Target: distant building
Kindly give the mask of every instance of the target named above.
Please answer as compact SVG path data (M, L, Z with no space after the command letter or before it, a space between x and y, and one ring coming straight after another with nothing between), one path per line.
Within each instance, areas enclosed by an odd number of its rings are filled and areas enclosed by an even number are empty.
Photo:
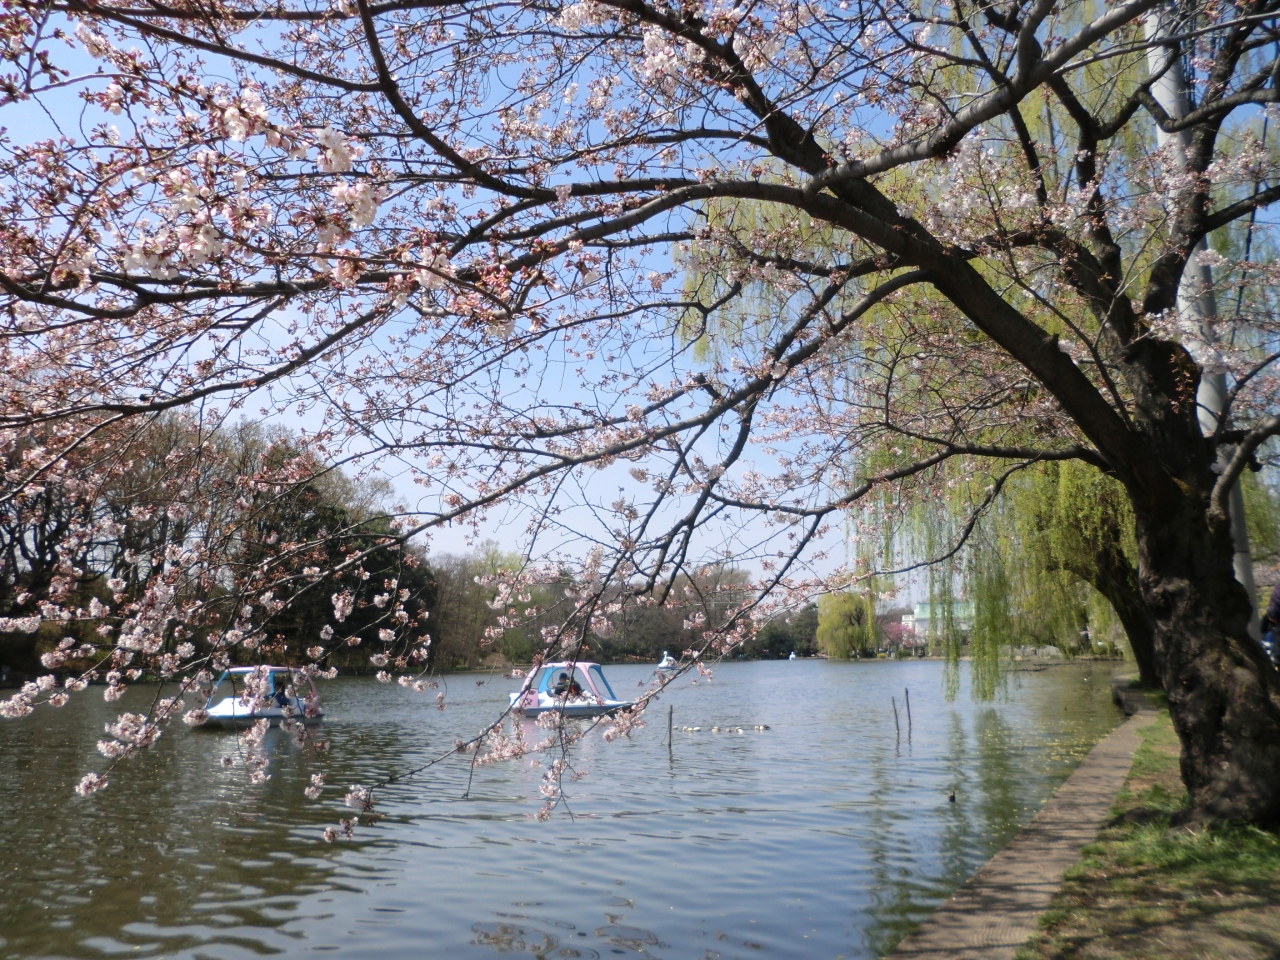
M903 627L912 630L917 638L924 638L940 632L944 619L945 605L926 602L914 604L911 612L903 615L902 620ZM956 629L963 633L969 632L972 628L974 620L974 604L972 600L958 600L951 603L951 619Z

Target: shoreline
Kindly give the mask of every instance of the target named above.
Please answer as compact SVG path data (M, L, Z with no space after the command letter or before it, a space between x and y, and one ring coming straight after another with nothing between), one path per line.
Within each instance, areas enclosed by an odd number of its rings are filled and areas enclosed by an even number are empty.
M931 960L1013 960L1037 929L1039 921L1063 886L1066 872L1079 861L1083 852L1106 823L1114 803L1130 776L1135 753L1143 741L1138 728L1150 722L1155 713L1142 696L1118 703L1128 716L1094 747L1034 818L1009 842L886 956L893 959L924 958ZM1121 687L1113 679L1113 695Z
M857 664L874 664L945 661L946 657L936 656L898 658L892 657L858 658L842 661L820 656L798 658L794 661L778 658L731 659L711 662L716 665L739 663L778 663L818 661ZM1057 666L1085 663L1125 663L1124 658L1087 655L1069 658L1061 657L1039 658L1016 658L1008 661L1007 666L1011 672L1030 672ZM432 675L443 677L454 675L485 673L504 676L514 669L528 672L529 664L508 664L504 667L486 666L451 668L439 671ZM0 690L21 688L25 682L34 681L41 673L12 673L0 682ZM345 670L340 673L340 677L373 677L377 670L360 668ZM648 660L599 661L605 667L617 665L654 665ZM159 678L143 677L135 683L160 683ZM88 682L91 686L105 685L105 681L100 678ZM970 662L970 656L961 656L956 662Z
M1187 824L1180 820L1190 800L1180 776L1181 745L1167 709L1159 707L1141 729L1143 741L1135 755L1131 772L1111 811L1111 818L1067 874L1048 911L1039 917L1039 928L1017 954L1016 960L1114 960L1120 956L1137 960L1250 960L1280 956L1280 834L1239 823Z

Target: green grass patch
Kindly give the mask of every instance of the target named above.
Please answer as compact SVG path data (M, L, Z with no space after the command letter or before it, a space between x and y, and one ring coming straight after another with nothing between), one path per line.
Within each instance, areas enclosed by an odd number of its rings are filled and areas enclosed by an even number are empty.
M1133 793L1134 787L1141 791L1144 785L1149 789L1160 788L1161 794L1169 793L1171 788L1179 791L1185 804L1186 795L1179 778L1179 741L1170 721L1167 710L1160 710L1151 724L1139 730L1143 737L1143 741L1135 752L1129 779L1124 790L1116 804L1117 808L1123 808L1126 802L1134 804L1142 804L1146 798L1145 793ZM1148 780L1155 780L1150 784L1141 784ZM1124 808L1115 812L1125 812Z
M1111 822L1067 874L1064 886L1040 921L1042 930L1018 953L1019 960L1065 960L1069 958L1147 958L1165 960L1253 960L1280 956L1280 836L1238 824L1186 829L1172 822L1189 800L1179 778L1179 744L1166 710L1160 710L1145 729L1126 786L1116 798Z

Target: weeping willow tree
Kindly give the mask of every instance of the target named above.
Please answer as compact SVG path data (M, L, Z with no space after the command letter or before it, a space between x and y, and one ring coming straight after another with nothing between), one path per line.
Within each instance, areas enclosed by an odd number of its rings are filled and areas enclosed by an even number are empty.
M931 568L928 583L932 610L946 614L962 596L972 606L972 623L965 639L954 623L938 615L937 645L951 664L960 657L966 638L975 695L988 699L1000 689L1004 667L1018 646L1055 647L1068 657L1100 645L1109 650L1121 649L1132 655L1144 680L1154 679L1152 623L1138 592L1135 543L1127 503L1114 481L1089 465L1070 462L1033 464L1004 478L999 497L991 498L991 476L954 477L949 496L914 513L905 538L905 550L924 555L946 543L964 543L951 561ZM974 505L990 499L984 510Z
M1127 644L1145 681L1155 684L1153 641L1154 626L1138 592L1136 546L1131 509L1118 484L1092 467L1080 463L1042 464L1014 485L1010 499L1011 534L1023 545L1023 591L1031 609L1040 611L1049 630L1071 650L1070 636L1089 630L1096 636L1113 636Z
M1087 464L1066 461L1031 465L1009 477L966 538L961 528L992 488L992 476L952 477L949 495L915 511L899 533L899 551L912 556L939 556L948 544L965 541L953 559L930 567L927 578L933 647L953 666L966 651L972 664L974 695L984 699L1000 690L1004 666L1017 646L1055 647L1067 656L1094 649L1120 650L1135 661L1144 684L1155 686L1154 625L1140 594L1137 576L1137 547L1130 504L1116 481ZM1270 471L1244 474L1242 481L1254 561L1263 564L1280 563L1280 489ZM966 637L953 613L962 602L972 605L972 623ZM958 676L953 669L947 674L950 693L957 689Z
M842 592L823 595L819 598L817 640L821 652L831 659L849 660L855 657L874 653L877 645L878 633L875 610L876 600L874 590L865 590L860 592Z

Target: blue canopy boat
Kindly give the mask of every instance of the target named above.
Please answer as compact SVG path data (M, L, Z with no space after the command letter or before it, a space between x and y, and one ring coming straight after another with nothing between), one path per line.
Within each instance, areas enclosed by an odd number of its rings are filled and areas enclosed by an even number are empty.
M264 667L234 667L223 672L216 683L205 708L208 716L203 726L216 727L247 727L259 720L266 719L274 726L289 716L306 724L318 723L324 714L317 706L318 696L313 681L306 674L288 667L268 666ZM264 671L267 683L264 698L245 700L243 690L236 690L237 680L242 684L248 676ZM226 680L231 680L232 693L214 704L219 689ZM303 678L310 689L310 697L304 698L298 695L297 688ZM308 699L313 706L309 716L307 708Z
M533 717L549 711L558 711L569 717L594 717L633 707L634 701L619 700L605 678L600 664L583 661L563 661L536 666L530 670L519 690L509 695L513 712Z

